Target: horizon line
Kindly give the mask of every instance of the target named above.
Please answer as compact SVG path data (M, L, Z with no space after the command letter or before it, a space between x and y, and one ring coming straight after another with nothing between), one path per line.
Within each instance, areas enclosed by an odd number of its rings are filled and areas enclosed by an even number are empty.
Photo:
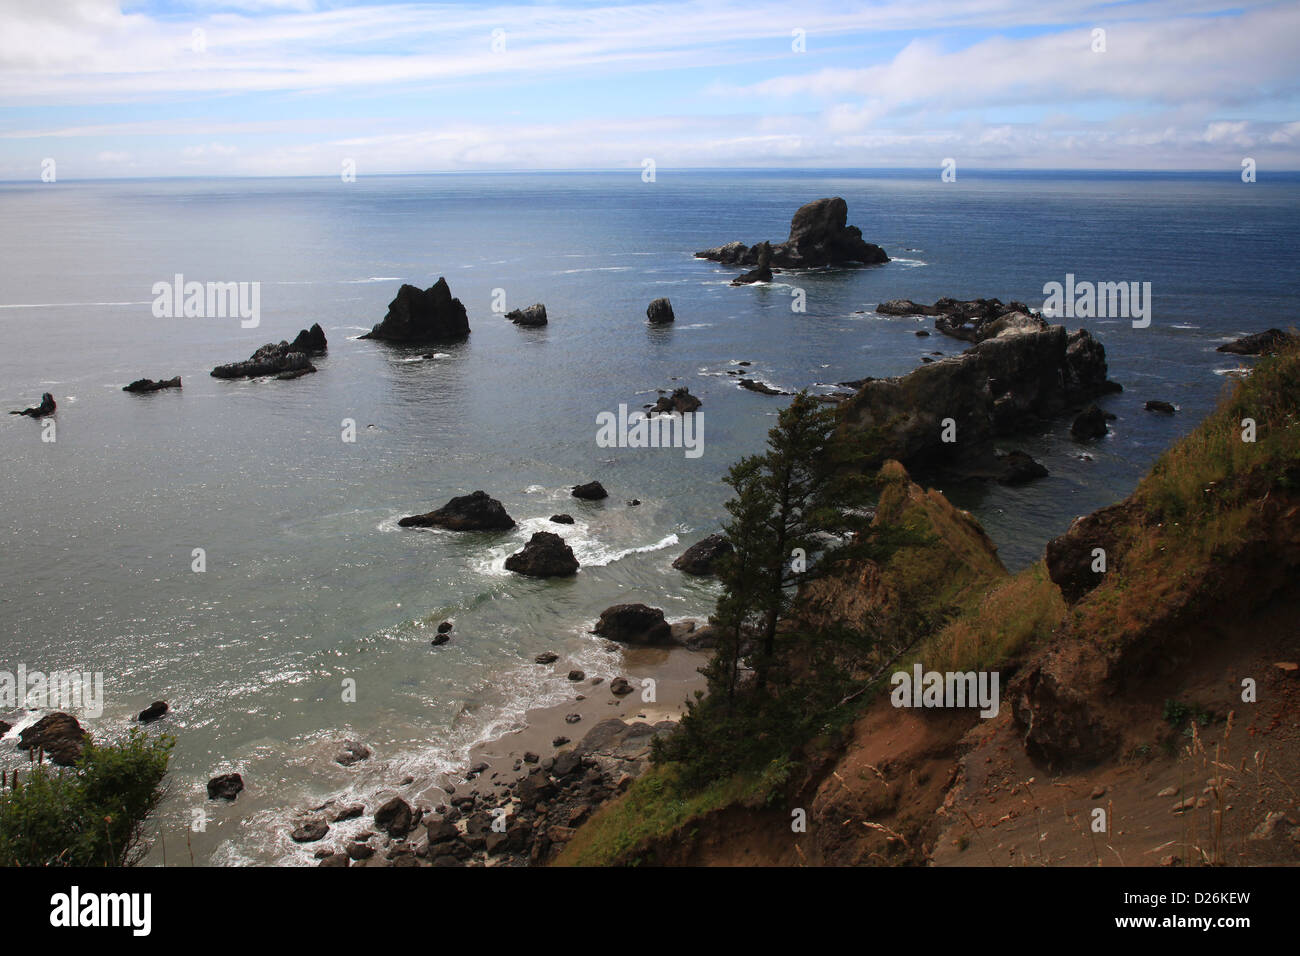
M61 177L53 183L42 182L39 172L29 179L0 179L0 185L27 184L56 185L60 182L95 182L199 180L298 180L339 179L339 172L312 174L223 174ZM971 166L962 168L962 174L1015 173L1120 174L1157 176L1162 175L1230 175L1239 179L1240 167L1162 169L1118 167L997 167ZM640 174L640 166L611 167L477 169L452 169L356 174L356 179L434 176L479 175L507 175ZM658 168L657 172L711 172L734 173L775 172L842 173L924 172L937 174L943 168L934 166L675 166ZM1270 170L1256 177L1300 174L1300 168Z

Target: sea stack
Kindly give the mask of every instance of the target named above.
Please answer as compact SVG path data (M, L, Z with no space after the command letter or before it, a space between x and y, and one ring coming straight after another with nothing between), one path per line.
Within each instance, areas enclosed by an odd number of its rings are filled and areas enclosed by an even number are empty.
M769 266L781 268L805 268L857 266L885 263L890 260L881 247L864 241L859 227L847 225L847 203L842 197L817 199L799 208L792 218L789 236L787 241L774 245L763 241L750 247L738 241L696 253L696 257L730 265L760 267L765 257Z
M470 333L466 310L460 300L452 297L445 277L440 279L426 291L404 283L390 304L385 318L360 339L373 339L403 344L458 341L467 338Z
M647 308L647 317L651 325L660 325L671 324L676 320L669 298L660 297L652 301Z
M51 393L46 392L42 395L40 404L36 406L20 410L11 411L10 414L32 417L43 417L52 414L56 409L57 405Z
M317 323L308 330L301 330L292 342L284 341L262 345L248 360L218 366L211 371L210 376L227 379L272 376L283 380L296 378L317 371L310 360L310 356L324 353L328 347L324 333ZM178 377L175 386L180 387Z

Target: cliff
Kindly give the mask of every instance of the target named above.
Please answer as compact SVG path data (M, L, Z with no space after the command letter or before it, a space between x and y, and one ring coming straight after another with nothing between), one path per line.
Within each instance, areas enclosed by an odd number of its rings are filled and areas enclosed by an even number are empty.
M882 680L866 685L837 726L760 775L729 780L687 797L674 790L672 765L658 767L581 829L559 862L736 865L894 864L963 865L1181 865L1300 863L1300 807L1293 781L1300 778L1300 638L1293 624L1300 602L1300 355L1294 346L1261 363L1199 428L1164 455L1128 499L1081 520L1048 548L1046 560L1012 577L1004 573L975 523L933 492L923 492L892 466L875 521L912 521L930 528L932 539L896 555L887 566L849 568L813 596L821 613L859 621L895 618L909 602L947 611L946 621L930 619L885 669L905 670L914 662L938 671L989 670L1001 674L1002 707L987 721L970 709L894 708ZM806 833L791 830L792 813L806 813ZM1105 571L1095 571L1098 550L1105 552Z

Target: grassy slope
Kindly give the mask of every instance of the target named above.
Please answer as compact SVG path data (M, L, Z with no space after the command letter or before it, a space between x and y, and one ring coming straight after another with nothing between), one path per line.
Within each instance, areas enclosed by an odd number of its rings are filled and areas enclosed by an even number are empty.
M1162 456L1128 501L1134 514L1111 574L1075 609L1068 609L1042 562L1008 577L990 551L980 548L978 523L934 491L920 492L893 462L886 466L878 519L918 523L934 534L929 545L904 550L872 582L874 604L897 607L898 595L911 595L933 609L956 611L955 616L905 658L942 671L1004 667L1048 642L1060 629L1118 639L1153 625L1214 574L1215 562L1242 546L1258 531L1259 501L1275 491L1300 493L1300 349L1292 348L1259 363L1253 374L1238 384L1202 425ZM782 773L723 781L696 795L682 796L673 786L673 768L660 766L635 783L626 796L605 806L580 832L559 859L560 865L614 865L636 863L648 842L668 840L727 806L763 806L782 783ZM820 595L823 611L853 609L853 595ZM1243 418L1255 420L1256 441L1242 441ZM857 704L864 712L873 699L867 694ZM851 573L840 580L841 587L852 582Z

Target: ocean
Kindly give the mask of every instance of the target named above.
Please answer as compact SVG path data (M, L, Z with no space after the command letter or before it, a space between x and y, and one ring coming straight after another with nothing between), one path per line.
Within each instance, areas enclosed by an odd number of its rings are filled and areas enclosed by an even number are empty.
M910 371L930 352L957 353L964 343L912 334L931 320L876 316L872 307L890 298L995 297L1041 306L1047 281L1150 281L1151 326L1136 330L1128 319L1066 319L1099 337L1122 392L1100 402L1117 417L1108 438L1084 450L1069 439L1067 418L1013 443L1046 464L1051 476L1020 488L967 484L942 489L981 520L1012 570L1031 564L1073 518L1125 496L1160 453L1204 418L1241 361L1213 350L1227 338L1293 322L1300 240L1300 176L1108 173L964 171L945 184L936 171L660 171L652 184L635 171L298 179L155 180L0 184L0 392L7 409L25 408L50 391L59 403L55 442L27 417L0 418L1 668L103 672L104 715L82 721L96 737L117 738L150 700L168 700L173 710L161 726L177 736L169 796L154 822L150 863L311 863L287 837L289 812L342 794L358 799L409 774L426 783L463 766L472 745L518 727L527 709L566 699L568 666L613 677L620 659L587 630L610 604L642 600L675 617L708 615L716 591L668 566L686 546L720 527L728 465L759 449L785 400L738 389L733 368L788 391ZM778 275L771 285L731 288L732 271L692 256L729 240L785 239L794 209L821 196L844 196L852 223L893 258L877 268ZM703 400L704 452L597 447L597 416L683 385ZM473 335L463 344L406 349L356 338L381 319L401 282L430 286L441 275L467 307ZM179 274L194 282L260 282L260 325L245 329L237 318L155 318L153 286ZM292 381L221 381L207 372L315 323L330 339L318 373ZM398 529L396 520L480 488L502 501L520 527L502 535ZM560 530L583 564L574 580L534 581L504 571L504 560L536 530ZM248 789L230 806L207 803L205 781L230 769L242 773ZM499 289L509 309L545 302L549 326L521 329L491 309ZM181 375L184 389L135 396L121 391L133 379ZM375 757L347 769L332 760L344 738L365 741ZM18 725L0 748L0 765L19 765L12 738L39 713L0 714ZM569 486L600 479L611 498L595 505L568 497ZM649 328L645 305L670 297L677 322ZM436 649L429 642L439 621L454 619L454 641ZM1148 398L1174 402L1172 418L1143 411ZM561 655L554 672L531 663L544 650ZM569 528L548 523L561 510L577 519ZM199 547L207 570L191 570Z

